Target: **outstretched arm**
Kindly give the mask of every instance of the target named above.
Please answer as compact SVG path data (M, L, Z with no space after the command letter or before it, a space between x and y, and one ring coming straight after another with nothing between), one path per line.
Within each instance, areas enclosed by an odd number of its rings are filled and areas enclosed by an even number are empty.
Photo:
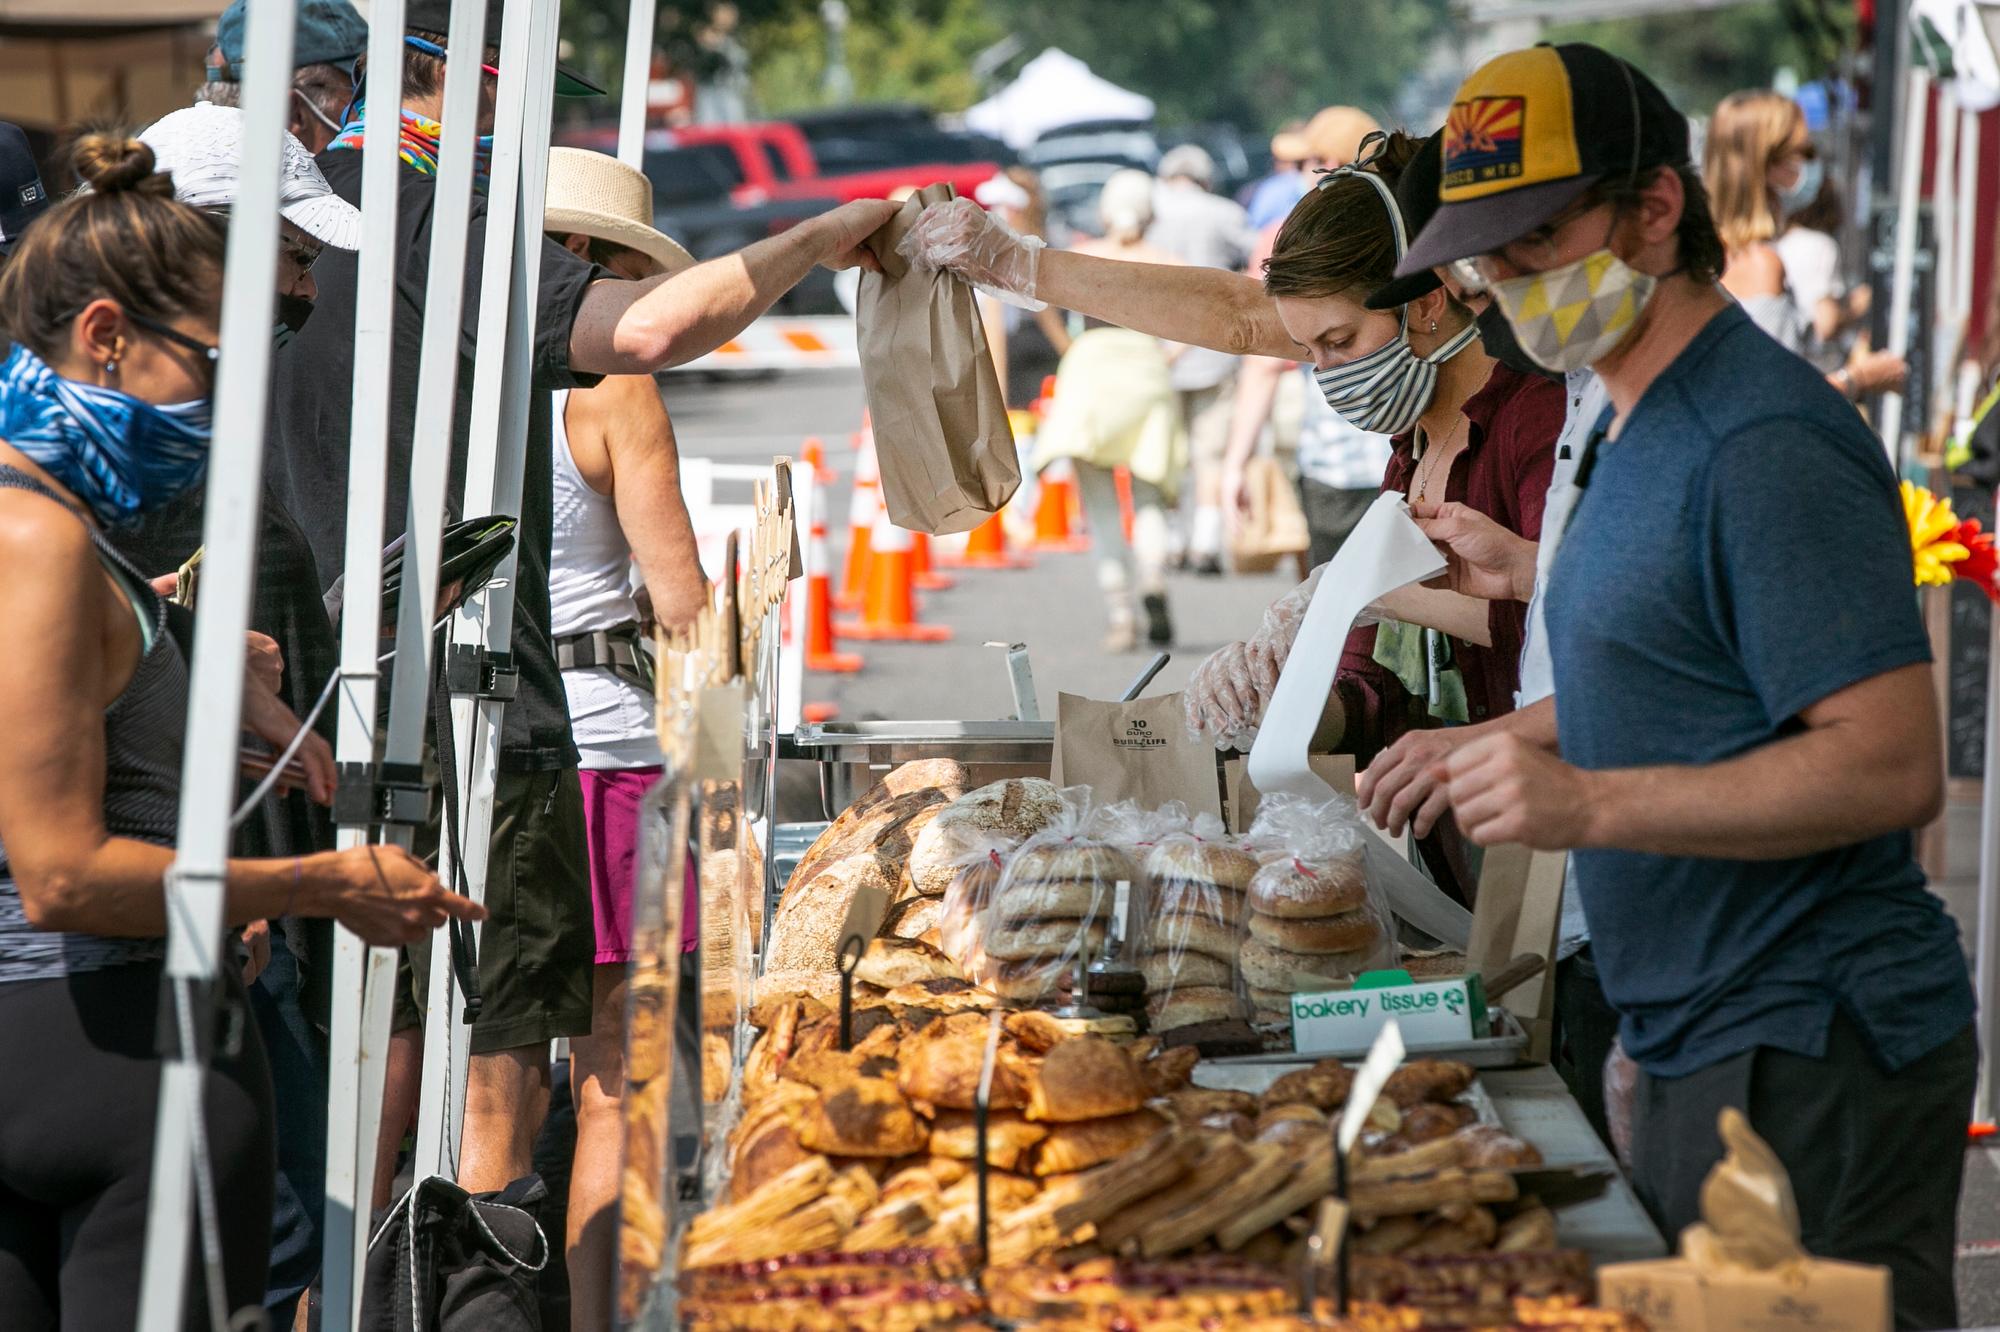
M1173 342L1201 346L1237 355L1257 354L1292 359L1300 354L1258 282L1246 275L1193 266L1144 264L1074 252L1049 250L1037 239L1020 237L972 201L959 199L929 207L905 236L900 251L920 268L951 271L977 286L1031 308L1040 301Z
M901 205L882 200L859 200L815 217L781 234L669 276L639 282L612 280L598 282L586 293L570 334L570 365L576 370L601 375L648 374L700 358L737 334L800 281L816 264L877 266L860 244L897 213Z

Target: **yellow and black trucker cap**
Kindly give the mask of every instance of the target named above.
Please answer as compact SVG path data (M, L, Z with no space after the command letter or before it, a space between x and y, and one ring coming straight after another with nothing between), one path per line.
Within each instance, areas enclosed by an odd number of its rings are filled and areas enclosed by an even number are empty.
M1690 159L1689 123L1643 72L1594 45L1573 43L1537 46L1500 55L1482 65L1457 89L1444 129L1437 209L1396 269L1398 276L1498 249L1558 215L1598 180L1628 178L1653 167L1686 165Z

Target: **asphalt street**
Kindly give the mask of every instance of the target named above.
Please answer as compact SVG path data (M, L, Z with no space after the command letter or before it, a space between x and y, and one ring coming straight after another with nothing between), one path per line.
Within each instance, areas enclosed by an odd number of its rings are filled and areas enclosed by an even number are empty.
M1098 698L1118 697L1151 658L1148 651L1114 655L1103 652L1104 613L1089 554L1041 554L1027 570L957 572L954 587L922 594L920 617L953 630L950 642L926 644L840 644L863 655L866 666L854 675L807 675L806 698L838 707L842 719L967 720L1009 716L1012 708L1003 652L982 645L989 641L1028 643L1042 715L1053 717L1058 690ZM663 390L684 456L757 464L779 454L798 455L805 436L821 436L839 478L833 485L830 532L836 564L842 553L853 452L850 440L862 420L863 396L858 371L813 371L750 380L681 372L663 377ZM1179 635L1172 660L1147 693L1178 690L1197 663L1218 645L1254 632L1264 607L1293 583L1289 575L1203 579L1175 573L1169 596ZM1969 1147L1956 1262L1962 1327L2000 1325L2000 1147ZM1948 813L1948 873L1935 884L1970 942L1976 920L1977 808L1957 804Z

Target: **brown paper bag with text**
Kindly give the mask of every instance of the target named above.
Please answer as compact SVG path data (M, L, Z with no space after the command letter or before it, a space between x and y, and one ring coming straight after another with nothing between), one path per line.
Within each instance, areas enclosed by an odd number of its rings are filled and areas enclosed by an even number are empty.
M1051 778L1057 786L1089 785L1096 807L1129 799L1145 809L1156 809L1170 801L1182 802L1191 813L1223 814L1216 750L1210 743L1188 735L1183 718L1181 694L1175 693L1122 702L1093 700L1065 693L1059 695Z
M882 273L862 272L856 318L861 369L877 450L883 496L890 521L898 527L933 534L967 532L1001 509L1020 484L1020 466L1003 398L976 306L974 289L949 273L914 273L895 248L925 207L955 197L951 185L938 183L914 194L894 218L865 243L882 264Z

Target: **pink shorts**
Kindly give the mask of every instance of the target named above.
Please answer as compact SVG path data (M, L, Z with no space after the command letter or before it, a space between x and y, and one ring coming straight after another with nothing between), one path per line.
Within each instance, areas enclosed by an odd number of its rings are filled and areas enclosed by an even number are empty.
M635 865L640 824L639 811L644 794L662 777L662 768L658 765L629 769L582 770L580 774L587 834L590 884L596 935L596 964L621 964L631 961Z

